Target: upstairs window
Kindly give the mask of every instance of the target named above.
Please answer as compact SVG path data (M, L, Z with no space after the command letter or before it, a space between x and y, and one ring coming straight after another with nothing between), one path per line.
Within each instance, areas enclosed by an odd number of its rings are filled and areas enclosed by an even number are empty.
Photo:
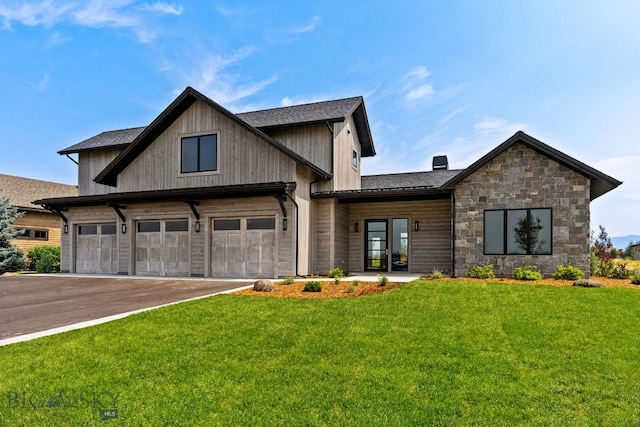
M552 255L552 211L549 207L540 209L488 210L484 212L484 254L489 255Z
M352 165L356 170L358 167L358 154L356 150L352 150Z
M181 173L208 172L217 170L217 134L181 138Z

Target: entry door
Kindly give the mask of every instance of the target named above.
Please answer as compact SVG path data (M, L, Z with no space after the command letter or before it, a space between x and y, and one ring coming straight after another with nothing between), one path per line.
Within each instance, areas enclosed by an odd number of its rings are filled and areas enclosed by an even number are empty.
M365 270L368 271L381 271L386 272L388 269L388 248L387 244L388 236L388 221L386 220L365 220L366 229L365 231L366 241Z

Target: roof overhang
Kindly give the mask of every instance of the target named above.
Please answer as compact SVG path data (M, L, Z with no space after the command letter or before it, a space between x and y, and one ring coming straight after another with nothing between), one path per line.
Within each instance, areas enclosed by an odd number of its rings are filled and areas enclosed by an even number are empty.
M339 203L367 203L397 201L432 200L437 200L450 199L453 190L430 187L410 187L390 188L368 189L317 192L312 194L310 198L317 199L326 199L330 198L337 199Z
M273 196L280 196L285 195L296 188L296 182L275 182L267 183L221 186L185 189L162 190L156 191L113 193L101 195L43 199L32 202L49 210L61 210L76 207L107 205L117 203L149 203L173 201L220 199L227 198L239 198Z

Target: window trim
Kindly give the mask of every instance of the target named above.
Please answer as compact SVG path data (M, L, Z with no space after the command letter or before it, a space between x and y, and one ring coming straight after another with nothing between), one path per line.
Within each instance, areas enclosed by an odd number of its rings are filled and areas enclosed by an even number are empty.
M21 234L15 236L15 239L25 240L29 240L48 241L49 239L49 229L38 228L20 227L16 227L17 231L21 231ZM45 237L35 237L36 232L43 232L45 235Z
M212 131L208 131L184 134L179 135L180 142L177 146L178 153L177 158L179 163L178 168L180 177L189 177L203 175L219 174L221 165L220 158L220 130L214 130ZM183 140L189 138L198 138L198 163L200 162L200 137L215 136L216 138L216 170L201 170L190 172L183 171L183 161L182 152Z
M535 255L540 256L553 256L553 208L549 207L535 207L533 208L494 209L486 209L483 213L483 255L490 256L531 256ZM531 252L531 245L529 233L529 229L531 221L531 212L537 210L544 210L549 212L551 221L549 233L549 253L535 253ZM508 253L508 241L509 237L508 222L508 211L526 211L527 221L527 251L524 253ZM487 237L486 216L487 212L503 212L502 221L503 232L502 253L487 253Z
M360 156L358 152L355 148L352 148L352 156L351 165L353 169L357 171L360 161ZM355 160L355 165L354 163Z

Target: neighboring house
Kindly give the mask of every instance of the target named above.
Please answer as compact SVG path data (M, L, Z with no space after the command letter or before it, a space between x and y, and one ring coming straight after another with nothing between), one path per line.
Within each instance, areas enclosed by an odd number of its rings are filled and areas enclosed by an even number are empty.
M630 246L630 249L634 260L640 260L640 244L638 244Z
M448 170L446 156L433 157L433 171L369 176L361 176L361 158L376 155L363 99L359 97L244 113L236 115L189 87L148 126L102 133L59 152L79 155L79 197L41 199L36 202L64 215L68 231L62 238L62 271L81 273L207 277L278 277L324 273L334 267L357 271L430 273L435 269L455 275L465 275L470 265L494 263L500 275L510 275L514 267L524 263L537 264L545 275L550 275L558 264L571 263L589 273L590 202L622 183L519 131L465 170Z
M59 216L39 206L35 206L30 202L38 198L49 197L76 197L78 193L76 186L62 184L32 179L0 174L0 197L9 196L10 203L17 207L22 216L13 223L14 227L20 231L19 236L11 242L25 252L35 246L45 245L50 246L60 246L61 226L61 221Z

